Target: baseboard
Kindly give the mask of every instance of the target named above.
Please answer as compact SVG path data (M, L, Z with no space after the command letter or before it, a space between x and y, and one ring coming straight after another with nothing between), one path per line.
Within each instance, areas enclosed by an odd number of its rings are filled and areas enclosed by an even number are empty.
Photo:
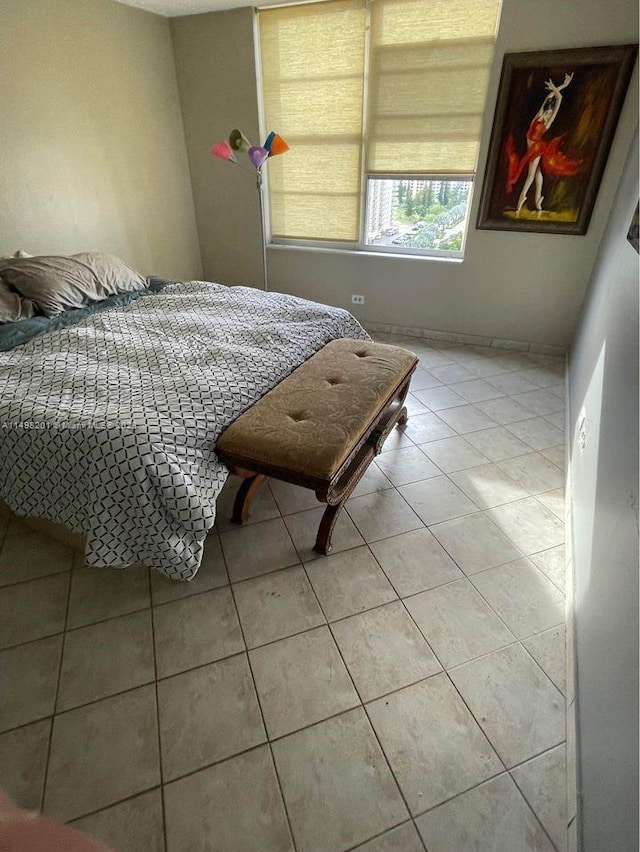
M372 322L363 322L364 326L368 331L397 334L459 344L468 344L547 355L562 356L566 355L566 348L559 346L492 337L455 333L415 327L401 326Z

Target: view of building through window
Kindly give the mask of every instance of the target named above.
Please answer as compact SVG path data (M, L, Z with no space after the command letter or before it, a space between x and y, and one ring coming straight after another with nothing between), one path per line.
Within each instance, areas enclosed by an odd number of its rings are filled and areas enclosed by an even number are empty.
M461 251L467 215L471 180L386 179L369 177L367 183L366 244L438 251Z

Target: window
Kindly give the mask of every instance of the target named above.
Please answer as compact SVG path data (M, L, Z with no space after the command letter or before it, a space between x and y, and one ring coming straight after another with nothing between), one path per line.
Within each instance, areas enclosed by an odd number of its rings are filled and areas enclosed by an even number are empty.
M268 178L273 239L280 241L312 241L327 245L417 253L460 253L464 238L500 0L334 0L323 2L263 9L259 13L264 111L267 127L276 128L292 147L285 157L271 159Z

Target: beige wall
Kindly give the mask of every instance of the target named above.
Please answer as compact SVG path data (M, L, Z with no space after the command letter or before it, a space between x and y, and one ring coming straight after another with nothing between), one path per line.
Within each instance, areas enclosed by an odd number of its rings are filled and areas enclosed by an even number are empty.
M383 258L364 254L269 247L270 288L347 308L363 320L564 346L569 344L637 119L637 69L620 120L587 236L579 237L476 230L471 226L463 263L416 259ZM253 133L257 120L251 16L247 9L174 20L172 27L192 172L205 276L227 283L260 283L260 249L256 202L252 195L250 175L232 173L230 165L206 162L206 147L237 124ZM471 211L471 223L475 223L503 54L509 52L637 41L637 0L528 0L504 0L479 157L478 178ZM351 293L366 295L362 309L351 306Z
M168 20L107 0L0 0L0 254L21 249L34 253L69 253L90 249L112 251L145 274L194 278L202 273Z
M254 176L212 156L208 149L215 143L227 137L233 128L240 128L254 144L258 144L258 105L253 40L253 11L247 7L234 10L172 19L171 24L177 73L192 180L193 194L206 279L229 284L262 285L262 262L258 200Z

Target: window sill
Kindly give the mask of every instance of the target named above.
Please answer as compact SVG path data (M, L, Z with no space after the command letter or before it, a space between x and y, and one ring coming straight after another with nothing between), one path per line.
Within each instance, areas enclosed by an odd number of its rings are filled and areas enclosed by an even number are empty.
M420 254L390 251L370 250L358 248L350 248L304 245L289 243L272 242L267 244L267 250L305 252L328 254L336 254L353 257L377 258L410 261L445 263L462 263L464 259L462 256L450 256L446 255L441 257L431 254Z

